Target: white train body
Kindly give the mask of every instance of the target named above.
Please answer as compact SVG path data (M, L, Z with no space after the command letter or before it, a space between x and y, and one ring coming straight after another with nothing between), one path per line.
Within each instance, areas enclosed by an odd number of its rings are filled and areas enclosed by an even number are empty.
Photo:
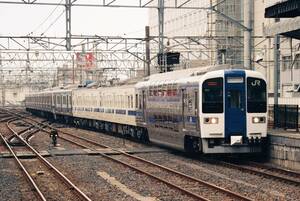
M147 140L182 150L205 153L245 153L260 152L267 134L267 100L266 81L260 73L252 71L240 70L223 70L204 72L203 68L198 68L153 75L134 85L125 85L113 87L102 87L95 89L81 88L69 90L65 93L59 92L63 96L68 96L67 101L72 100L72 104L65 104L67 110L61 110L53 105L47 107L41 106L31 100L39 94L32 94L26 97L26 108L33 112L42 111L51 117L54 113L59 114L61 119L74 123L78 126L125 135L129 135L144 141ZM55 92L42 92L54 100ZM41 99L34 99L38 102ZM51 110L48 108L56 108Z
M136 126L136 122L135 97L135 89L134 85L124 85L126 86L112 87L107 87L95 89L90 89L82 88L73 90L73 115L74 117L90 119L110 122L118 124L122 124Z

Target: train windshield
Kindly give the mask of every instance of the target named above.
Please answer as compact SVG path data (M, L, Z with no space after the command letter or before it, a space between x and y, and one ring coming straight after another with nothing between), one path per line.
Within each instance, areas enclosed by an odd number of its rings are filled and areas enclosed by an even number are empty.
M247 109L248 113L265 113L267 110L267 100L266 95L267 97L266 90L266 83L264 80L256 78L252 78L251 77L247 78Z
M202 109L203 113L223 113L223 78L212 78L214 79L210 79L206 80L203 84L202 90Z

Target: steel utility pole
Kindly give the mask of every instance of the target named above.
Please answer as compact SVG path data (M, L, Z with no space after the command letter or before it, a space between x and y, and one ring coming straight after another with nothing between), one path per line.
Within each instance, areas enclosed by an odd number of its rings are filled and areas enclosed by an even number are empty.
M75 82L75 66L74 55L72 55L72 83L74 86Z
M253 68L251 64L252 43L251 32L252 34L252 15L253 1L251 0L244 0L244 26L248 28L244 30L244 65L245 69L250 69L252 70Z
M5 105L5 93L4 89L5 91L4 80L3 70L2 67L3 67L2 64L2 56L0 51L0 78L1 94L1 99L2 107L6 106Z
M160 66L160 70L161 72L165 72L166 68L165 70L166 59L164 53L164 0L159 0L158 16L159 24L159 55L161 55L161 63L159 64Z
M146 76L150 76L150 61L151 63L150 58L150 33L149 26L147 26L145 27L146 47L146 68L145 73L146 71Z
M65 4L66 14L66 49L67 51L71 51L71 36L72 38L71 31L71 0L66 0L66 6Z
M274 104L277 105L278 103L278 91L279 87L278 84L280 68L280 36L277 34L274 39Z

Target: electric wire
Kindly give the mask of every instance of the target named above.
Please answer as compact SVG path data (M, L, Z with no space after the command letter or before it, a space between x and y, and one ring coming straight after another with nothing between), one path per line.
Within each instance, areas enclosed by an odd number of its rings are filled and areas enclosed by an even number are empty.
M34 33L48 21L51 16L52 16L59 6L58 4L45 19L37 26L34 30L27 34L29 36L34 34L32 33ZM61 4L63 0L62 0L58 3Z

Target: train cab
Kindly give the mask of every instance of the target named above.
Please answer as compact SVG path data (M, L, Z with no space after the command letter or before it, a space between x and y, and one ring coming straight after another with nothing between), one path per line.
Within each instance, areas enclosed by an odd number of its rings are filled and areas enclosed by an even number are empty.
M201 132L203 151L207 153L224 152L237 152L241 153L252 152L260 152L262 143L266 137L267 131L267 100L266 81L260 73L242 70L226 70L222 72L209 73L205 75L202 84L202 104L200 105L201 111Z

